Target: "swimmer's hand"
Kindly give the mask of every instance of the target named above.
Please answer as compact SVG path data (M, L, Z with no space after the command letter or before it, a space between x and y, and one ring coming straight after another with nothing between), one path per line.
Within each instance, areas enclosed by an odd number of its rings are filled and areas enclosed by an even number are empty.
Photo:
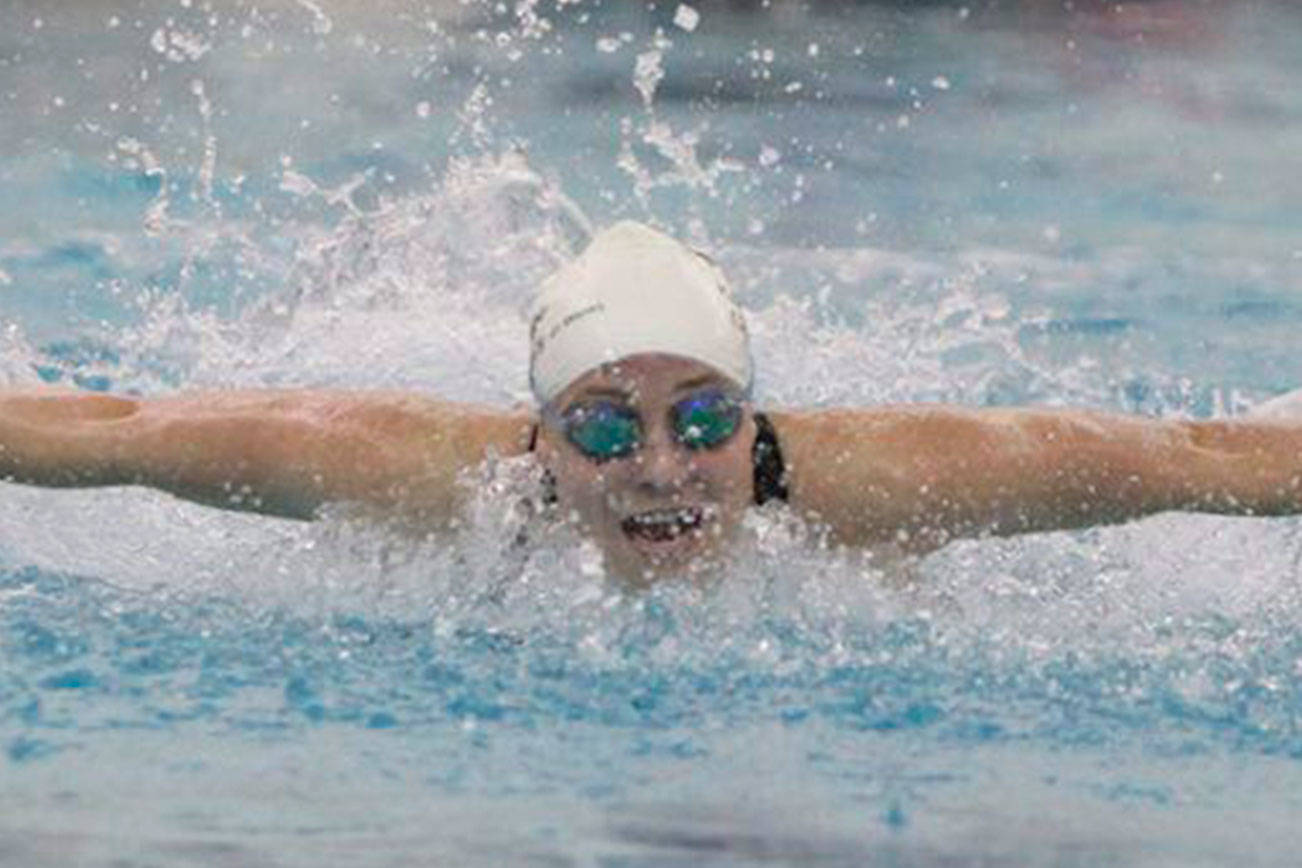
M455 518L463 491L457 480L462 471L479 463L491 451L507 456L526 450L532 423L527 414L449 403L405 393L305 391L222 391L145 400L100 394L43 390L0 394L0 480L47 486L145 485L212 506L309 519L324 502L354 502L439 525Z
M929 551L957 537L1012 534L1114 523L1170 509L1243 515L1276 515L1302 512L1302 420L1254 418L1209 421L1163 420L1097 412L1044 409L981 409L921 405L865 409L770 413L787 461L792 505L828 528L837 541L859 545L895 543L915 552Z

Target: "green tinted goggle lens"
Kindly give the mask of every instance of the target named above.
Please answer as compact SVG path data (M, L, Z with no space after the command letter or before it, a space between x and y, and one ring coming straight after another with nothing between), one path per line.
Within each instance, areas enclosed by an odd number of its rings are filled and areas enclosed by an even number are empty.
M739 402L724 393L711 391L695 394L675 404L671 411L672 428L679 442L691 449L713 448L728 440L738 429L741 418L741 407Z
M594 400L571 405L562 415L563 427L568 439L585 455L598 460L606 460L629 455L637 449L643 439L639 415L629 406L606 400ZM740 401L723 392L712 390L694 394L674 404L670 412L670 421L677 441L690 449L706 449L719 446L733 436L740 426L742 411Z
M566 436L585 455L598 459L607 459L621 457L632 453L641 441L641 427L637 414L628 407L606 401L593 401L574 405L566 410L563 417Z

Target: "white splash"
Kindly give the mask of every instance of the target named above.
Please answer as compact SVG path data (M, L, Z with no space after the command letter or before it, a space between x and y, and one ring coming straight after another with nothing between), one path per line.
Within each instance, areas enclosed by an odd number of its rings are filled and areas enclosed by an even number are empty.
M154 31L150 39L150 45L154 51L164 56L170 61L177 63L198 61L212 49L211 43L205 40L200 34L180 29L168 29L160 27Z
M333 28L333 23L331 19L318 4L309 0L296 0L298 5L309 12L313 16L312 29L315 34L322 36L329 34Z
M699 24L700 20L700 13L693 7L689 5L680 3L676 8L673 19L673 23L680 29L690 33L694 31Z
M169 223L168 209L169 205L169 197L167 173L162 164L147 147L138 140L131 137L123 137L117 141L116 149L130 158L126 163L126 168L138 168L148 177L158 179L158 192L146 208L142 222L145 233L152 237L162 236L167 230Z

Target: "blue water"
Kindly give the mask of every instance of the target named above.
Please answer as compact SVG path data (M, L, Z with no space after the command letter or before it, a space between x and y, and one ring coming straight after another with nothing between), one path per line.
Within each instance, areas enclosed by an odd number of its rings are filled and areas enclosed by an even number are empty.
M1075 404L1162 415L1231 416L1302 381L1296 336L1302 323L1302 13L1288 3L1151 2L1062 13L1047 4L734 10L702 5L695 30L674 25L675 3L652 11L619 4L217 3L19 3L0 8L0 305L0 383L159 393L226 386L404 387L501 405L526 399L524 310L531 287L598 226L622 215L654 220L718 253L752 321L764 403L805 405L910 401ZM1116 528L957 543L915 564L819 549L787 515L757 514L725 582L629 595L604 585L579 542L546 538L526 557L514 550L513 488L528 467L486 469L467 529L454 539L415 540L340 509L309 525L210 510L142 490L48 491L0 485L0 865L545 865L1294 864L1302 835L1302 524L1165 514Z

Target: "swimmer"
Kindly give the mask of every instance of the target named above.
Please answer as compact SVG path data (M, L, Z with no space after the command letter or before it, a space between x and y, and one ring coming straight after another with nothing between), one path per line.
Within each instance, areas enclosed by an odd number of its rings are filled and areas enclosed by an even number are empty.
M454 528L470 498L465 474L492 456L534 456L550 510L598 544L608 572L636 583L725 559L747 510L780 501L836 544L853 547L891 546L921 554L961 537L1014 534L1121 522L1168 509L1259 516L1302 512L1302 421L1282 417L1188 422L1062 409L977 409L937 405L761 410L752 401L753 368L745 321L719 269L707 257L644 225L623 221L596 236L586 250L541 285L531 316L530 377L536 408L506 409L451 403L412 393L325 391L224 391L149 399L47 390L0 393L0 479L44 486L144 485L215 506L309 519L328 503L352 503L430 530Z

